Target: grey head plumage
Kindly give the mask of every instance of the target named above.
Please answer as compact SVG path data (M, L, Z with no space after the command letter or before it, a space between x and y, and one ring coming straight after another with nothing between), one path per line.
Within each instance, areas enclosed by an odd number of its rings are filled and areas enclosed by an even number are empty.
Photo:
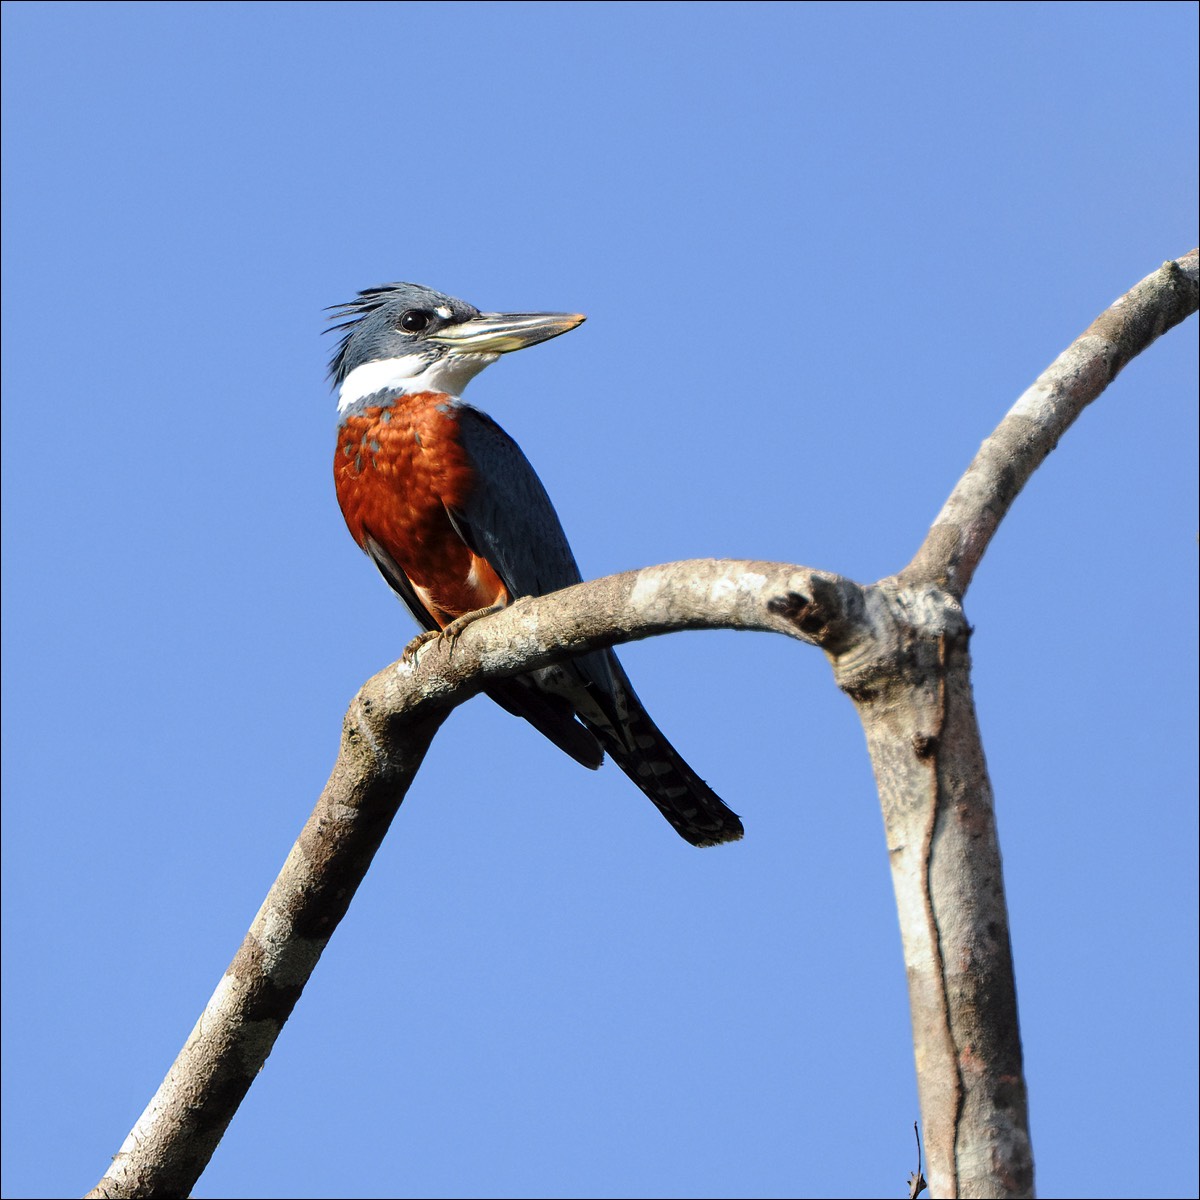
M329 366L329 378L336 388L352 370L365 363L420 351L434 358L443 353L444 348L426 340L429 335L448 325L458 324L479 316L479 310L465 302L416 283L397 282L361 290L354 300L331 307L329 319L337 323L325 331L342 334Z

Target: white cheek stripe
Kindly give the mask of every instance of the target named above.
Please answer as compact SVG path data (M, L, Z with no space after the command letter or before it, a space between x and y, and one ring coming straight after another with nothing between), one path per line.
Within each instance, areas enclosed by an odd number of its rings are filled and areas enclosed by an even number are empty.
M458 396L474 375L499 358L497 354L447 355L432 361L418 353L363 364L351 371L339 389L338 409L340 414L367 397L384 390L397 390L409 393L428 391Z

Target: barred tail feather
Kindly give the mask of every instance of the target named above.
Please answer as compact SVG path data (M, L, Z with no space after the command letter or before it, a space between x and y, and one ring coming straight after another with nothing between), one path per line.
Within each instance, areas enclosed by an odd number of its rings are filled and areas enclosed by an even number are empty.
M619 666L614 662L617 687L617 703L621 718L619 727L582 719L617 765L655 805L680 835L691 844L701 847L739 840L744 832L740 819L694 771L656 726L633 691Z

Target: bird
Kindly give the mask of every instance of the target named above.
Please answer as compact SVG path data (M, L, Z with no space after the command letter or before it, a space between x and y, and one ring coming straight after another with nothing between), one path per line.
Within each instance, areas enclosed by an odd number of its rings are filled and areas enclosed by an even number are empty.
M488 415L463 401L460 394L474 376L506 354L567 333L586 319L579 313L493 313L418 284L398 282L365 289L349 302L331 307L331 332L341 334L328 371L339 400L334 471L336 495L350 533L423 630L408 651L424 639L458 635L464 624L528 596L540 596L583 581L571 547L545 488L516 442ZM607 753L689 844L706 847L742 838L742 822L692 769L650 719L612 650L600 650L486 686L487 694L508 711L523 718L579 764L596 770Z

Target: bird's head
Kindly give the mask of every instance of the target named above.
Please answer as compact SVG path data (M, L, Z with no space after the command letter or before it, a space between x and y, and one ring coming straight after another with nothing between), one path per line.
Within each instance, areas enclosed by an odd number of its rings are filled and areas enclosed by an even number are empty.
M361 291L355 300L335 307L332 319L339 322L333 329L343 334L330 365L330 377L339 391L339 409L343 411L366 397L385 390L446 392L457 396L473 376L505 353L544 341L575 328L586 318L581 314L551 313L483 313L465 302L413 283L394 283Z

